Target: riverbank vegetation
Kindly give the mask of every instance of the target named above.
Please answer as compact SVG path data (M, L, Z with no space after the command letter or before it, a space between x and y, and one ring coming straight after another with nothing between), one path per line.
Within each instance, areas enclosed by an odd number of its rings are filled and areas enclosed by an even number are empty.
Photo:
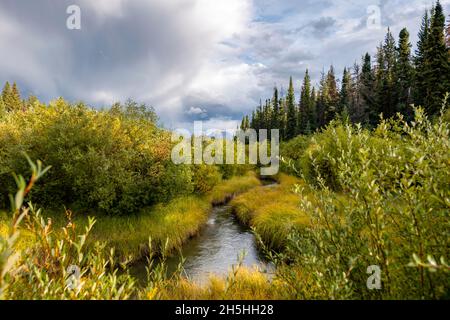
M231 298L230 292L240 298L283 299L447 299L449 291L449 242L448 237L450 210L450 124L442 117L433 122L425 117L422 109L417 109L413 124L401 119L383 121L373 132L347 123L334 122L320 133L309 137L306 144L303 138L287 144L302 144L304 148L297 148L296 162L285 157L285 169L298 178L282 174L278 177L279 185L259 186L234 198L230 203L240 221L253 227L263 249L276 267L274 278L262 280L260 272L247 270L232 273L225 279L212 278L202 286L185 281L170 283L168 291L163 291L162 297L170 295L183 299ZM374 266L380 270L380 289L369 290L371 270ZM233 290L235 285L239 288L239 294Z
M402 30L398 47L389 31L377 57L377 66L372 66L370 56L365 55L362 69L355 68L355 80L345 70L340 93L332 69L323 78L317 95L311 88L309 76L305 77L300 102L296 105L292 80L286 98L280 98L275 88L274 97L243 122L242 129L281 128L283 140L281 146L281 172L276 178L278 184L263 186L253 165L176 165L171 160L171 132L157 126L157 118L152 108L130 101L99 111L80 103L70 103L61 98L44 105L33 96L23 101L16 85L5 85L0 102L0 211L0 298L9 299L402 299L450 299L449 267L450 193L450 113L445 92L448 88L448 50L443 46L442 9L438 3L431 13L431 19L424 18L417 55L412 66L407 31ZM213 277L204 285L183 278L181 270L168 274L165 259L201 230L212 207L229 201L239 222L253 228L262 250L275 266L273 278L239 265L233 268L227 278ZM148 258L148 280L141 287L130 273L130 263ZM418 100L426 107L408 107ZM14 175L28 173L31 166L30 178Z
M255 229L267 246L274 249L281 249L285 245L287 238L286 236L295 230L301 230L304 226L308 224L308 217L306 213L299 210L299 198L294 191L294 187L304 183L299 179L282 173L277 178L278 184L257 187L248 192L235 197L230 203L233 208L234 212L242 223Z
M120 262L134 262L140 259L144 259L149 253L149 245L152 249L152 254L163 255L168 255L181 248L182 244L199 232L205 223L213 204L222 203L233 195L241 193L260 184L254 173L249 172L247 175L226 180L217 185L208 194L178 197L166 203L162 203L146 208L135 214L122 216L96 215L96 224L87 240L87 245L92 245L98 242L104 243L107 249L114 249L116 258ZM54 210L45 213L45 217L51 219L53 225L59 228L65 227L68 218L75 224L85 228L89 223L89 217L81 213L75 213L71 211L63 212ZM0 235L5 236L8 232L9 217L4 213L0 219ZM25 230L26 236L19 248L23 248L33 243L34 236Z
M12 204L12 227L2 226L2 272L3 298L126 298L135 297L157 299L169 298L206 299L226 298L333 299L448 298L448 242L450 195L449 123L442 117L434 122L427 119L421 109L417 109L413 124L401 119L383 121L373 132L347 123L334 122L320 133L312 136L303 149L298 149L301 167L285 158L287 165L298 177L281 174L277 177L279 184L264 186L251 174L225 181L223 186L218 185L217 195L191 196L172 200L167 205L157 205L151 210L135 217L99 216L96 221L70 217L62 229L53 231L58 227L33 205L21 204L37 178L31 178L27 186L23 178L17 178L19 190ZM124 255L119 259L112 246L125 253L143 249L147 256L165 255L195 232L206 218L212 199L225 199L241 179L246 188L239 187L238 195L230 202L241 221L253 227L263 249L276 267L274 276L269 278L256 271L237 267L225 278L212 277L206 284L198 284L185 279L178 272L168 277L163 266L149 269L149 282L144 288L139 287L129 273ZM69 290L67 286L67 267L73 264L80 266L84 286L78 291ZM379 266L382 286L379 290L367 290L368 266ZM20 246L17 231L24 231L25 246ZM153 241L146 247L149 234ZM39 172L31 176L41 178Z

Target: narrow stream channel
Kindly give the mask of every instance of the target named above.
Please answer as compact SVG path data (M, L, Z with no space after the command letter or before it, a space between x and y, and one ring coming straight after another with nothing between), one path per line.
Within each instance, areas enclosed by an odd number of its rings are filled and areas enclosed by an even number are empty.
M222 275L226 275L231 269L233 265L237 265L239 261L239 255L245 252L245 256L242 265L249 267L257 267L262 272L270 272L273 268L264 259L258 250L255 237L251 230L240 223L232 212L232 207L228 205L221 205L213 208L210 214L207 222L198 235L189 240L182 248L182 255L185 259L184 270L185 276L194 281L201 284L205 282L211 274ZM132 273L140 282L144 282L146 279L145 261L133 265ZM174 271L182 258L178 254L168 259L168 269L169 273Z

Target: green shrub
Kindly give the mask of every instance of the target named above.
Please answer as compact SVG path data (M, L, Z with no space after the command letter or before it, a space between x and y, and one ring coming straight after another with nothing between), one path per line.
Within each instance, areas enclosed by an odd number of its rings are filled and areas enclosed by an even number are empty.
M217 167L212 165L207 165L203 164L201 165L194 165L191 167L192 173L192 181L195 192L202 194L210 191L222 180L222 175Z
M382 121L373 133L350 126L331 127L317 137L317 142L322 144L317 154L328 161L334 177L343 193L333 192L327 179L323 179L324 172L319 161L310 163L317 175L313 186L318 186L312 194L307 188L299 188L301 209L309 215L311 225L290 238L287 253L287 260L293 262L307 277L290 279L290 273L286 272L284 278L297 288L297 296L304 298L415 299L447 298L450 289L448 279L449 244L448 232L450 225L450 131L449 124L441 120L434 124L427 119L421 109L416 109L415 121L408 123L402 119ZM372 264L381 268L382 290L370 290L366 287L367 269ZM333 140L335 151L330 150Z
M9 113L0 123L0 184L8 188L2 188L2 200L14 187L10 172L25 172L26 163L20 155L24 151L32 157L52 164L53 170L45 179L44 183L33 191L31 198L38 197L40 202L48 206L67 205L82 209L91 209L113 214L124 214L138 211L141 207L168 200L175 196L192 192L190 167L184 166L175 166L170 159L172 144L169 133L156 127L151 109L137 106L131 102L121 108L117 106L109 112L91 110L82 104L70 105L60 98L48 106L38 105L24 112Z
M298 175L297 169L301 167L300 160L311 142L310 136L300 135L286 142L282 141L280 147L280 155L286 160L280 162L280 170L288 174L294 175Z

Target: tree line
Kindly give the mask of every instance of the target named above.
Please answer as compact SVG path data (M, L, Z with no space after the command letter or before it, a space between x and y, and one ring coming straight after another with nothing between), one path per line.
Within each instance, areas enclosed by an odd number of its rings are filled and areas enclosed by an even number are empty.
M425 11L418 37L417 48L413 55L408 29L404 28L400 31L397 43L390 29L388 29L384 41L380 43L374 58L368 53L363 56L360 64L356 63L350 68L345 67L339 86L333 65L326 73L322 72L318 90L312 84L308 69L306 70L300 90L300 100L296 100L293 80L291 76L286 96L281 96L278 87L274 88L272 98L262 101L252 114L243 118L240 127L242 129L280 129L280 136L286 141L298 135L311 133L323 127L335 118L347 119L354 123L360 123L367 127L374 127L379 123L381 113L385 119L400 113L408 120L413 118L411 105L423 106L429 116L437 115L440 111L446 92L450 91L450 26L446 26L442 5L438 0L431 10Z

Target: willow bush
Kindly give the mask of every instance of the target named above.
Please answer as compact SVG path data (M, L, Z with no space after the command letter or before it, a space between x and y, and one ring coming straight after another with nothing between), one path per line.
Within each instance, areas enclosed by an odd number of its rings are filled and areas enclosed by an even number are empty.
M299 187L297 191L301 196L301 209L309 214L311 224L300 233L291 235L287 251L288 259L301 270L300 276L293 276L292 267L282 275L293 286L296 297L309 298L421 299L426 298L449 298L450 289L448 260L450 254L448 233L450 229L450 125L441 117L435 124L428 120L421 108L415 109L415 120L409 123L401 118L382 121L373 133L351 124L333 124L312 139L312 145L306 150L300 174L307 174L311 184L307 187ZM369 290L366 285L368 277L367 268L373 265L379 266L381 271L382 289Z
M155 123L156 117L152 109L137 105L130 101L124 106L116 105L109 111L99 111L91 109L82 104L72 105L59 98L48 105L36 105L26 111L10 112L0 122L0 180L3 204L6 204L7 194L15 190L11 172L24 172L27 165L20 153L25 152L31 157L53 165L53 170L31 194L31 199L38 198L40 203L49 207L59 205L63 205L115 214L123 214L136 212L142 207L169 200L175 196L191 193L193 189L191 182L192 174L188 166L175 166L170 159L172 144L169 132L158 128Z

